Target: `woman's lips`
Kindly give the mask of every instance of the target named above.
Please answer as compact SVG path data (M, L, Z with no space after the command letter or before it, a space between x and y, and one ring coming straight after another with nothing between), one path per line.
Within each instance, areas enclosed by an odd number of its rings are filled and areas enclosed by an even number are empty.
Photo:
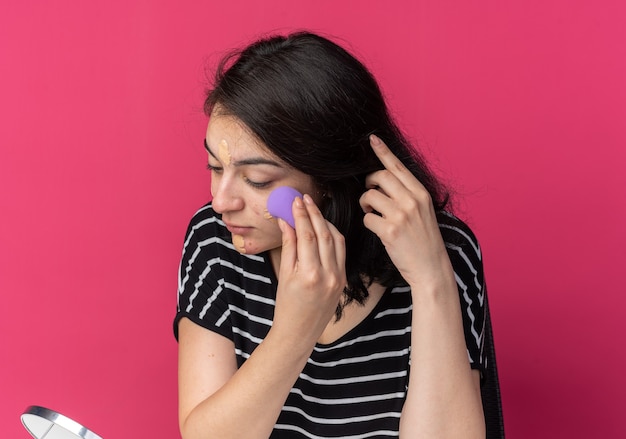
M225 224L230 233L236 235L244 235L248 233L252 230L252 227L248 227L226 223Z

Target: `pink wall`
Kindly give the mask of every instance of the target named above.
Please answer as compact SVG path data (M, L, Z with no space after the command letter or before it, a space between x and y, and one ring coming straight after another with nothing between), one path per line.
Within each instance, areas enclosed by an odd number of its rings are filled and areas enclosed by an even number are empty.
M19 424L19 414L29 404L47 405L83 422L105 438L178 438L176 414L176 345L170 329L175 305L177 263L186 221L209 193L201 142L205 121L200 111L204 64L211 54L239 44L267 30L306 27L346 39L377 74L407 132L422 143L446 178L457 185L460 207L481 238L485 254L509 438L617 437L623 434L623 413L626 408L626 353L620 340L626 333L623 273L626 217L626 9L620 1L441 2L437 1L374 2L352 1L329 3L310 1L225 2L115 1L30 1L6 3L0 15L0 287L0 429L3 437L29 437Z

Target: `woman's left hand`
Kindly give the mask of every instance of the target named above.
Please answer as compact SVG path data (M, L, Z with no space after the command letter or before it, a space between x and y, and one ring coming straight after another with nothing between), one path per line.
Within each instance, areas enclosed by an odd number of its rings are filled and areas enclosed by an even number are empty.
M371 135L370 142L372 148L386 169L369 174L366 179L367 190L360 199L360 204L365 213L364 224L381 239L391 259L403 277L412 287L431 286L444 282L448 282L453 275L452 269L439 228L430 194L420 182L378 137Z

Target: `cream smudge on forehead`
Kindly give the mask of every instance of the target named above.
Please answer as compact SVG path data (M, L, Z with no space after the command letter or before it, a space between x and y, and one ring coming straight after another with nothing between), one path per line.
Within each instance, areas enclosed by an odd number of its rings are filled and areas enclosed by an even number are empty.
M219 142L218 149L218 157L221 162L226 165L230 164L231 160L231 157L227 141L223 139Z

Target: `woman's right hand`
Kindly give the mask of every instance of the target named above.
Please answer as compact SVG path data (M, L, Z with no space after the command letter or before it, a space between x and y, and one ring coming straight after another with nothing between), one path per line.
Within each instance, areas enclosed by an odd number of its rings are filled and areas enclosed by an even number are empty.
M296 226L294 231L285 221L279 219L279 226L283 234L275 313L273 327L274 331L280 331L283 336L291 337L301 346L313 346L333 316L347 284L345 269L345 239L333 225L325 219L309 195L304 195L302 199L296 198L293 203L292 208Z
M316 342L332 318L346 284L344 239L334 226L325 220L311 198L306 194L302 199L296 199L292 205L296 226L295 230L280 219L279 223L283 234L282 249L275 249L280 258L276 304L273 325L267 336L254 350L241 367L237 368L233 341L200 327L189 321L179 323L180 419L182 436L186 439L215 438L265 438L269 437L292 387L306 363ZM241 422L242 416L246 416L247 422Z

